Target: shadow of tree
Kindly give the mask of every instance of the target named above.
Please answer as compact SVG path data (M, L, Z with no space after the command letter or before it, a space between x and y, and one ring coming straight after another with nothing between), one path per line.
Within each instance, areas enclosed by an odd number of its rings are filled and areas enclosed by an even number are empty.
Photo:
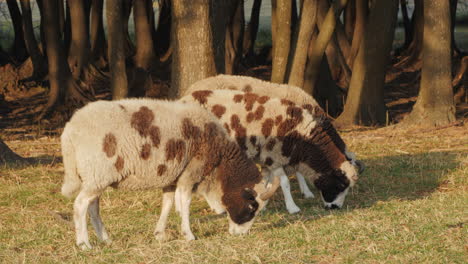
M361 175L357 184L348 194L344 205L344 209L331 211L324 209L319 193L315 188L311 188L315 195L315 199L304 199L299 191L299 187L295 179L292 179L292 185L293 195L297 204L302 210L300 213L293 215L288 214L285 208L284 201L281 192L277 192L274 198L269 204L268 209L263 213L265 217L274 219L270 225L263 227L265 229L288 226L291 222L313 220L331 214L345 214L355 209L368 208L380 201L399 200L414 200L426 197L433 193L442 184L444 184L443 177L444 175L453 171L460 166L460 162L456 158L458 153L448 152L431 152L426 153L390 156L386 156L363 160L367 167L365 172ZM275 214L282 214L278 219Z

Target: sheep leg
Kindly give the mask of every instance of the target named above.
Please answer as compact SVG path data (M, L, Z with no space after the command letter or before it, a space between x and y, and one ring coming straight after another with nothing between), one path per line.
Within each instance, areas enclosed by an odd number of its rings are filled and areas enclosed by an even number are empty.
M173 190L169 191L163 190L163 197L161 213L155 229L154 234L157 240L166 240L166 235L165 231L167 223L167 220L171 209L174 203L174 192Z
M183 186L178 186L175 192L175 201L176 209L179 213L181 218L181 229L182 233L187 241L194 240L196 239L192 232L190 228L190 223L189 219L190 207L192 191L192 185L181 185Z
M296 172L296 177L298 181L301 192L304 196L306 198L314 198L314 195L309 188L306 182L304 177L300 172Z
M107 232L100 216L99 209L99 202L100 200L98 196L96 199L92 200L88 208L88 212L90 216L91 222L97 235L98 239L106 243L106 244L110 244L112 242Z
M96 199L98 195L94 194L91 192L84 190L82 190L75 199L74 204L74 219L76 235L76 242L77 246L84 250L91 249L92 247L89 241L89 239L87 227L86 214L88 207L92 200Z
M295 203L292 196L291 191L290 183L287 175L282 167L280 167L273 171L273 176L276 177L274 176L280 177L280 184L284 197L287 210L290 214L292 214L300 212L300 209Z

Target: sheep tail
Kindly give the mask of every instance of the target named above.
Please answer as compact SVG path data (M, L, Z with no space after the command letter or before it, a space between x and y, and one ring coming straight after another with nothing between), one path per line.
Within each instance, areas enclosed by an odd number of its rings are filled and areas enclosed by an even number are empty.
M70 198L76 194L79 190L82 184L81 180L78 173L77 168L75 150L73 145L71 141L66 132L63 132L61 139L61 143L63 160L65 176L64 174L64 181L61 189L61 193L66 197Z

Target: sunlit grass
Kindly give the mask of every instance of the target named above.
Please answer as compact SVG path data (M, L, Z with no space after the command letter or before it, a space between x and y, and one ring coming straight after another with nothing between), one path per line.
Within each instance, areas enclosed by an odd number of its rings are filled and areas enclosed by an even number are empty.
M168 225L169 241L161 243L153 238L153 231L160 208L160 190L132 192L110 189L103 194L101 207L103 219L114 241L110 246L98 242L90 224L90 236L94 249L86 252L79 251L74 244L74 231L71 225L72 201L63 197L59 192L63 176L62 164L29 166L21 168L0 167L0 262L7 263L112 263L329 263L464 263L467 255L467 216L468 137L465 126L419 133L395 131L391 129L359 132L354 131L341 133L349 146L367 165L367 171L360 176L359 183L350 193L342 210L325 211L319 199L303 199L298 191L297 183L293 181L294 198L303 211L295 215L288 215L279 191L255 223L249 235L240 237L228 235L226 217L214 215L201 198L194 198L191 210L191 226L198 240L187 243L179 233L180 218L172 212ZM57 154L58 138L7 142L15 151L23 155L30 153L38 155Z

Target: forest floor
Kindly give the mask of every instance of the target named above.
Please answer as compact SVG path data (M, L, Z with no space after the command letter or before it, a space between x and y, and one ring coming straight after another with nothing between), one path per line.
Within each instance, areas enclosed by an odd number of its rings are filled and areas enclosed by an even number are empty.
M175 212L171 213L168 226L169 241L163 242L156 241L152 232L161 207L161 191L155 190L130 192L110 188L102 195L101 206L102 216L113 240L111 246L98 242L90 224L88 228L94 249L83 252L74 245L75 235L72 223L72 201L62 196L59 190L64 177L58 135L31 135L22 137L12 134L2 136L13 150L24 157L36 157L38 164L24 166L0 165L0 262L7 263L465 263L468 252L468 128L467 123L440 129L412 130L395 129L394 127L357 129L341 131L342 137L367 167L356 185L348 195L343 210L324 210L318 192L312 187L316 199L302 199L296 179L291 177L294 199L302 211L293 215L287 214L281 192L277 192L264 211L257 219L248 235L239 237L228 235L226 216L219 216L210 211L205 201L198 196L193 199L191 209L191 226L198 240L185 242L179 232L180 219Z

